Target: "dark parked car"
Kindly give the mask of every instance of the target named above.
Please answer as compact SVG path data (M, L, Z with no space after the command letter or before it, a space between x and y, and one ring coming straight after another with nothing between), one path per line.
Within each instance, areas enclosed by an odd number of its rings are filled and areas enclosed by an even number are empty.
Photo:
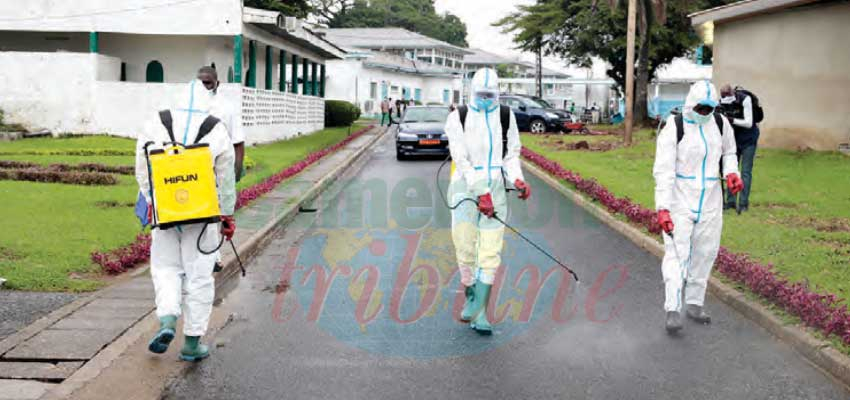
M445 125L449 112L449 108L444 106L409 106L399 121L394 121L397 126L396 139L397 159L402 160L413 155L438 155L445 156L449 155L448 139L445 133Z
M568 111L553 108L547 103L536 100L529 96L510 94L500 94L500 101L501 103L510 107L514 112L519 130L533 133L556 132L562 132L565 128L565 124L573 122Z

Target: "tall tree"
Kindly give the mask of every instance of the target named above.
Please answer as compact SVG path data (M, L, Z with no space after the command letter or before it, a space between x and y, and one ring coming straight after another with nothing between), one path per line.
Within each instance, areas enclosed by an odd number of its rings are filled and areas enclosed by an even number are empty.
M544 54L558 56L570 63L581 66L591 66L593 57L597 57L607 62L610 66L607 73L617 84L619 90L624 92L626 71L626 0L538 0L533 6L519 6L517 12L500 21L514 33L514 41L522 48L532 43L529 39L542 33ZM722 4L731 0L638 0L637 60L635 67L635 121L641 121L647 118L647 85L659 67L670 62L673 58L687 55L699 41L686 15L694 11Z
M312 0L314 12L321 22L332 28L395 27L399 27L459 46L463 47L467 46L466 38L467 32L465 24L455 15L448 13L441 15L437 13L432 0Z
M550 42L556 34L566 15L561 6L562 1L539 0L534 5L518 5L518 10L493 23L493 26L501 27L502 33L510 33L514 35L514 41L517 49L533 53L536 57L536 78L537 96L542 98L542 57L546 48L550 46Z
M244 5L247 7L257 8L280 12L287 16L294 16L300 18L306 18L312 10L312 8L308 0L244 0Z

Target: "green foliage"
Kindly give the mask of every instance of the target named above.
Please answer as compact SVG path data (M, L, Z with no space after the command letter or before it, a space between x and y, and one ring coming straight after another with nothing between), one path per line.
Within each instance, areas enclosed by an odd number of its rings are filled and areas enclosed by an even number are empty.
M496 66L496 71L499 77L502 78L511 78L515 77L514 70L510 68L510 66L506 64L500 64Z
M845 157L835 152L800 152L759 148L755 164L752 191L749 211L739 216L732 212L724 213L722 245L735 252L747 252L760 262L773 264L778 272L795 282L808 281L812 288L829 291L850 300L850 271L847 267L847 260L850 255L850 208L846 205L850 196L850 165ZM652 132L643 130L636 134L637 143L633 146L605 152L565 151L557 148L550 137L535 135L523 135L523 144L587 178L592 177L611 190L615 195L629 198L645 207L654 208L654 199L652 170L656 144L651 138Z
M575 65L591 66L593 57L601 58L612 66L606 73L615 80L621 92L625 88L626 60L627 0L537 0L535 4L518 7L518 11L507 16L493 25L502 27L504 32L513 33L518 49L535 52L541 45L545 54L558 56ZM639 119L646 115L645 89L658 67L668 63L674 58L687 54L699 41L686 15L695 11L725 3L732 0L694 0L690 1L638 0L636 51L636 103L635 116Z
M345 101L337 100L325 100L325 126L328 127L349 126L360 117L360 109L353 104Z
M332 28L350 28L401 27L454 45L463 47L467 46L466 38L467 32L465 24L455 15L448 13L441 15L437 14L433 4L433 0L372 0L368 2L361 0L357 0L352 3L341 1L317 0L315 7L316 12L322 21Z
M284 15L289 16L294 16L300 18L306 18L312 9L307 0L244 0L244 5L247 7L257 8L280 12Z

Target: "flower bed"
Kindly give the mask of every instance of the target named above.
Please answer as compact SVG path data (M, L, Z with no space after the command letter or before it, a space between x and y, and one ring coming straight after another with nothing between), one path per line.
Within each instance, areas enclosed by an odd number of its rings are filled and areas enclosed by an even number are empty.
M32 167L20 169L0 169L0 180L29 181L34 182L72 184L79 185L116 185L119 180L110 174L98 172L67 171L56 170L51 168Z
M297 174L329 154L341 148L362 135L374 126L371 125L353 133L338 143L334 145L310 154L300 161L286 168L257 184L240 191L237 196L236 205L237 210L247 205L252 201L272 190L284 180ZM138 235L132 244L106 252L92 252L91 260L102 267L105 272L112 274L121 273L149 259L150 255L150 235L147 233Z
M817 329L826 336L835 335L850 346L850 315L844 302L834 294L823 294L812 291L803 283L792 283L773 272L771 265L763 265L752 260L745 254L732 253L721 246L715 266L717 271L736 282L744 285L752 291L788 313L801 319L805 325ZM618 198L595 180L582 178L579 174L564 168L559 164L527 148L522 148L522 156L532 163L556 177L568 181L579 191L597 201L610 212L623 214L633 223L643 227L653 234L658 234L662 231L656 222L656 212L634 203L629 198Z

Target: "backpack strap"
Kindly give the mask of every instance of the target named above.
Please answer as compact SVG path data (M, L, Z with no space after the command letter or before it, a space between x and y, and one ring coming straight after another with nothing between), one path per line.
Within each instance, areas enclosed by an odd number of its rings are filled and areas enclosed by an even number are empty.
M463 129L465 130L465 121L468 111L468 110L467 106L463 105L457 107L461 124Z
M676 126L677 138L677 143L681 142L683 138L684 134L684 123L682 114L679 114L674 117L674 121ZM723 130L724 125L723 116L718 113L714 113L714 119L717 125L720 132L721 137L722 137L724 129Z
M714 113L714 118L722 138L724 130L724 125L723 116L721 115L717 112Z
M502 159L506 156L507 152L508 140L508 132L510 124L510 116L511 110L509 106L504 105L500 105L500 119L502 130L502 134L503 152Z
M674 117L675 127L676 125L677 143L679 143L683 139L684 133L684 123L682 114L680 113Z
M173 122L172 115L170 110L163 110L159 112L160 120L164 127L166 128L171 141L171 142L175 142L173 131Z
M208 115L202 123L200 127L194 143L195 144L199 143L215 126L220 120L212 115Z

